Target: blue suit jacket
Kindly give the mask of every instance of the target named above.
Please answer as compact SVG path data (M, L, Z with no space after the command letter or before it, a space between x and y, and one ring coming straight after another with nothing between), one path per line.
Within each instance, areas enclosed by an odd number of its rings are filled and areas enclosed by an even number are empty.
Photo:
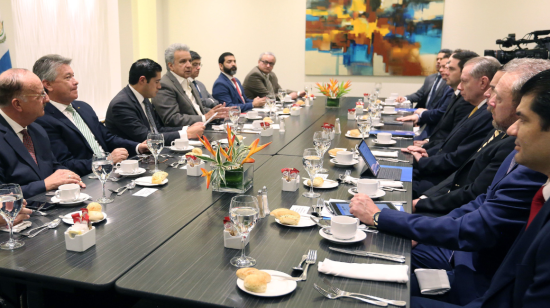
M45 115L35 121L47 131L52 145L52 150L57 160L62 164L74 172L82 176L91 173L91 167L93 151L83 135L73 123L62 113L55 106L48 104L45 108ZM106 127L99 121L97 116L91 106L84 102L75 100L72 104L94 135L97 141L104 151L110 152L117 148L125 148L131 156L135 154L135 149L139 143L118 137L110 133Z
M424 111L420 116L417 124L420 126L426 124L426 126L422 132L419 136L415 137L415 140L423 140L429 137L445 113L449 104L454 100L454 90L448 86L440 100L435 103L429 106L428 110Z
M243 103L233 83L221 72L219 76L213 85L212 96L221 104L226 103L226 106L240 106L242 112L250 110L253 108L252 102L253 100L246 97L244 93L244 89L242 85L238 79L236 79L237 83L241 90L242 95L246 103Z
M34 161L24 145L16 134L3 117L0 115L0 183L16 183L20 185L22 189L24 197L28 198L46 191L44 180L58 169L67 169L56 161L51 151L50 145L50 141L47 134L41 126L34 123L30 124L27 128L29 134L33 142L38 166Z

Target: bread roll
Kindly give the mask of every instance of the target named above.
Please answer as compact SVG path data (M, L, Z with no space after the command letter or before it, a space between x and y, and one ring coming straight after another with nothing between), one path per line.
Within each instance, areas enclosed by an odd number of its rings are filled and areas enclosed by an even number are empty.
M260 275L253 274L248 276L244 279L244 286L246 290L257 293L265 293L267 288L267 283L264 277Z
M360 131L358 129L354 129L349 131L349 135L355 137L360 137L361 135Z
M202 149L198 148L193 148L191 152L192 153L196 155L201 155L203 154Z
M296 104L301 105L305 105L305 102L303 100L299 99L296 101Z
M284 208L278 208L278 209L271 211L270 215L276 217L276 218L280 218L280 216L286 215L290 215L298 217L300 217L300 214L294 211Z
M96 202L90 202L92 203L88 204L87 209L90 213L92 211L96 211L101 212L102 210L102 205Z
M168 173L161 171L157 172L155 172L152 177L152 184L160 184L167 178L168 174Z
M334 148L328 151L330 155L335 156L336 156L339 151L346 151L346 149L340 148Z
M324 181L325 180L321 177L315 177L313 181L313 187L319 187L323 185ZM307 180L307 185L310 186L311 186L311 180Z
M91 222L98 221L102 220L104 218L104 214L100 211L89 211L88 213L89 219Z
M236 274L238 278L242 279L243 280L249 275L253 273L258 271L258 269L254 268L242 268L238 270L237 270Z
M266 283L270 283L271 281L271 275L268 273L267 272L258 270L259 271L254 272L253 275L258 275L262 277L263 277L266 282Z
M278 218L280 223L287 225L298 225L300 218L299 216L297 217L293 215L283 215Z
M273 124L273 120L269 117L264 117L263 120L263 122L269 122L267 123Z
M288 108L284 108L282 112L285 114L286 114L290 113L290 109Z

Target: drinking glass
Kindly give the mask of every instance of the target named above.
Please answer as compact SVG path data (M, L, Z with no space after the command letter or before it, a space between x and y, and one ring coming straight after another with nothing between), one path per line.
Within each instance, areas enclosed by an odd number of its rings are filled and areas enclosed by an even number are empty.
M268 94L266 98L266 106L268 109L268 116L271 117L271 113L275 107L275 103L276 99L274 94Z
M16 217L19 213L22 207L23 201L23 195L19 184L2 184L0 187L0 194L1 206L0 213L1 215L7 223L10 233L10 237L8 241L0 243L0 248L4 250L11 250L16 249L22 247L25 243L21 241L13 239L13 224Z
M111 173L114 170L112 158L110 157L110 153L106 152L101 153L93 155L92 166L92 171L98 178L102 184L102 197L95 201L104 204L113 202L114 199L106 198L105 184Z
M286 95L286 91L282 89L279 89L278 92L278 96L282 104L284 101L284 99Z
M330 147L331 143L330 134L324 131L318 131L314 133L313 142L315 149L317 150L317 154L321 157L321 168L317 171L320 172L328 172L328 170L323 168L322 167L324 155L328 150Z
M380 91L382 87L382 83L380 82L376 82L374 86L375 87L375 91L377 92L381 92Z
M317 152L317 150L313 148L309 148L304 150L303 155L303 165L309 176L311 181L310 190L309 192L305 192L301 195L308 198L316 198L321 195L318 193L314 193L313 188L313 181L315 176L319 170L322 166L322 160L321 156Z
M232 106L230 110L229 111L229 118L236 128L237 124L238 126L239 117L240 119L241 110L240 106Z
M364 141L366 135L367 139L368 138L370 134L371 118L368 116L364 116L360 115L356 117L356 122L362 138Z
M152 173L158 172L163 170L158 169L158 157L162 150L164 146L164 137L162 134L154 133L149 133L147 136L147 144L148 148L153 155L155 160L155 166L154 170L149 171Z
M249 195L238 195L231 199L229 214L230 214L230 218L233 223L242 237L242 249L241 256L232 258L230 262L233 266L240 267L253 267L256 263L256 259L245 256L245 242L246 238L257 222L259 215L259 208L257 198Z

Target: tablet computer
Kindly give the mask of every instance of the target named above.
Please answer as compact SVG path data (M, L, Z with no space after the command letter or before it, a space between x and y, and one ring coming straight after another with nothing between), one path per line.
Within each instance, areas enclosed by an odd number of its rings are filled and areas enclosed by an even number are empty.
M353 216L350 212L350 208L349 206L350 202L344 202L334 201L328 203L329 209L329 211L331 211L336 215ZM379 201L375 202L374 202L378 207L381 210L387 208L394 210L398 210L394 205L392 202Z
M57 204L53 203L44 202L32 201L28 201L26 208L34 210L38 209L43 203L45 203L41 210L47 210L55 206Z

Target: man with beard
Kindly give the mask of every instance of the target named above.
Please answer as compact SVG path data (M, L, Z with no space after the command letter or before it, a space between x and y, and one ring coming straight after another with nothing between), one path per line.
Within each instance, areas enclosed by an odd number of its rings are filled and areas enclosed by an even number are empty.
M212 92L213 97L221 103L226 103L227 106L239 106L242 112L248 111L255 107L261 107L265 105L266 97L261 98L257 97L252 100L246 97L243 86L238 79L234 77L237 71L236 59L232 53L226 52L219 57L219 67L221 72L214 84Z

